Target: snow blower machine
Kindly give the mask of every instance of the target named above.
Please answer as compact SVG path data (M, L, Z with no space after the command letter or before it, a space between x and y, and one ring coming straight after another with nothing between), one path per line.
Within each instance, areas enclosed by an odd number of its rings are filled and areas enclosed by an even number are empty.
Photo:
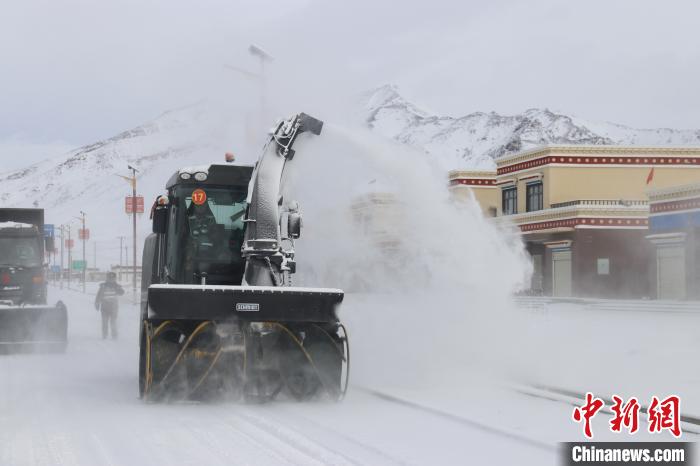
M167 193L156 198L152 211L153 232L145 241L143 257L139 378L141 399L156 401L227 399L266 402L280 395L301 401L316 398L342 399L347 389L349 366L348 336L336 313L345 293L337 289L293 287L290 279L296 268L294 242L300 236L302 223L298 202L285 198L282 187L286 164L293 163L295 142L321 134L322 122L302 113L280 123L273 132L255 166L230 163L180 169L166 182Z
M47 305L47 291L45 250L53 251L53 238L44 234L44 213L43 209L0 208L0 352L8 352L30 350L53 351L64 351L67 343L67 311L65 305L60 301L54 306Z

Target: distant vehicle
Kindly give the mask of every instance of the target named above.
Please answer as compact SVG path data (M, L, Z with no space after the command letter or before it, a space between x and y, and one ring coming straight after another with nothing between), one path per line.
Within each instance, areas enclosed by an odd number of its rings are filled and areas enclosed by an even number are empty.
M47 264L45 260L45 250L53 250L53 238L44 236L44 209L0 208L0 352L3 348L13 350L27 348L34 348L63 351L67 343L67 311L65 305L59 301L53 306L47 306Z

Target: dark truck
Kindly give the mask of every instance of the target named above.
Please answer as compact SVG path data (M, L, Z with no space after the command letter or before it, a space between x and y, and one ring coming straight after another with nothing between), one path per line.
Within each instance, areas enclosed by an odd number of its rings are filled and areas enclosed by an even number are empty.
M44 209L0 208L0 350L37 347L61 351L65 348L67 340L67 309L60 300L55 306L47 306L47 290L45 250L53 250L53 238L44 236Z

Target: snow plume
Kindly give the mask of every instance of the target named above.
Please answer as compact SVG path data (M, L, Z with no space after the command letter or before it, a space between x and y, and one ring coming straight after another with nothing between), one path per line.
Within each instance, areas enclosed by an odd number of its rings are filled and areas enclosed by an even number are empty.
M383 140L365 130L351 131L327 124L320 137L302 135L295 147L298 155L287 166L284 189L285 201L298 200L305 220L301 238L297 241L298 285L339 287L347 291L340 318L348 324L354 353L353 376L356 383L399 383L404 387L412 384L431 383L442 377L466 376L476 366L502 369L509 356L506 352L515 327L509 295L528 282L531 266L519 236L512 231L501 229L483 217L476 203L458 204L450 200L445 172L437 169L418 151Z

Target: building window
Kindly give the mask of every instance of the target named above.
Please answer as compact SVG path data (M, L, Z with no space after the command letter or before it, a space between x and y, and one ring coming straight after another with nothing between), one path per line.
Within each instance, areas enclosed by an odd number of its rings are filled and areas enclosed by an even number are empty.
M543 209L543 185L541 181L539 182L531 183L527 184L526 189L526 206L527 212L537 211Z
M517 187L511 187L502 190L502 209L503 215L509 215L517 213Z

